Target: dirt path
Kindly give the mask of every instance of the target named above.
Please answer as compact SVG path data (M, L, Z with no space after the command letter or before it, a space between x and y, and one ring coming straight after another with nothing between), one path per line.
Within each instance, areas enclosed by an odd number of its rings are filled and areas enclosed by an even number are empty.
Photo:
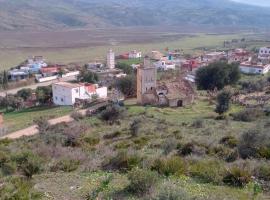
M38 134L39 132L37 125L34 125L27 128L14 132L4 136L0 137L0 139L17 139L24 136L30 136ZM54 125L65 122L68 123L74 121L74 120L70 115L66 115L61 117L49 120L48 121L50 125ZM90 111L94 111L101 107L105 105L105 103L103 103L96 105L89 109L81 110L77 111L79 112L83 115L85 116L87 112L87 110Z

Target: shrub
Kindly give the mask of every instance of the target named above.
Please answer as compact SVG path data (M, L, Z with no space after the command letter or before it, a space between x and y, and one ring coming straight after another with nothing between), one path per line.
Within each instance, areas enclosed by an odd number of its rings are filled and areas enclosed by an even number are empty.
M36 119L35 118L34 122L38 127L39 132L40 134L44 134L47 133L48 129L49 131L50 125L48 121L48 120L43 117L40 117Z
M228 185L236 187L243 187L249 183L252 179L251 180L251 175L250 171L244 168L245 167L233 166L228 170L223 179L223 182Z
M166 176L175 175L179 175L184 174L186 170L186 166L184 161L179 157L173 157L169 158L165 158L157 159L154 163L152 167L152 170L156 170L157 172Z
M204 126L204 121L202 119L198 119L194 121L192 125L192 127L197 128L203 128Z
M12 158L17 164L18 170L22 172L26 177L31 178L32 178L33 175L39 173L42 169L42 164L40 158L36 155L31 152L27 151L20 153L16 155Z
M134 194L139 195L143 195L147 193L157 184L158 180L158 175L154 172L153 171L136 168L133 169L133 170L128 173L128 178L130 182L129 187L128 185L128 190Z
M100 138L99 137L91 136L85 136L83 139L85 143L86 143L91 146L95 146L100 143Z
M260 131L256 130L249 130L242 135L238 146L238 150L240 155L243 159L252 158L258 158L262 157L267 158L269 155L269 146L270 144L269 140L269 136L265 134Z
M1 184L0 195L1 199L6 200L12 200L27 199L36 200L41 199L42 195L40 193L34 192L32 190L33 185L32 184L30 181L17 177L13 178L14 177L7 179L4 184Z
M76 121L82 120L84 117L85 116L81 113L77 111L73 111L75 112L72 112L70 116L72 117L70 118L72 118Z
M59 160L56 164L51 167L50 170L53 172L60 171L67 172L71 172L77 170L80 164L80 161L79 160L69 159L64 158L64 159Z
M137 167L139 166L141 161L141 157L138 154L134 153L129 153L125 151L120 151L117 155L109 159L109 161L104 163L103 166L104 169L109 170L113 170L126 171L130 170L135 167Z
M192 198L180 187L179 187L175 184L171 182L166 182L168 183L163 184L159 190L157 195L152 199L154 200L191 200Z
M232 148L236 147L238 144L238 140L233 136L226 136L222 138L219 143L229 147Z
M162 148L165 155L167 155L171 152L177 148L177 142L175 138L169 138L162 144Z
M138 136L139 130L141 126L141 120L140 119L136 119L130 124L130 128L129 129L132 136L133 137L137 137Z
M114 122L118 120L121 116L123 113L123 109L120 107L116 105L111 105L106 108L106 109L101 112L100 117L101 119L105 121Z
M231 93L229 90L225 90L221 92L220 92L217 97L217 103L215 111L217 113L220 115L226 112L230 109L230 103L232 94Z
M132 97L136 96L136 76L132 75L128 75L128 76L121 78L116 81L116 88L117 88L127 97Z
M258 178L266 181L270 181L270 167L269 163L266 163L262 164L261 167L260 165L258 169L257 176Z
M233 114L233 119L236 121L251 122L256 120L262 116L263 116L263 111L260 109L252 109L248 108L238 113Z
M202 160L198 161L195 161L191 163L190 164L189 172L191 176L199 179L204 182L209 183L213 183L218 184L222 183L222 182L224 171L225 170L223 166L224 164L217 160Z
M192 154L203 155L206 153L206 148L204 146L200 145L195 142L191 142L186 144L179 150L180 155L187 156Z
M115 131L115 132L108 134L104 135L103 138L104 139L113 139L119 137L122 133L119 131Z

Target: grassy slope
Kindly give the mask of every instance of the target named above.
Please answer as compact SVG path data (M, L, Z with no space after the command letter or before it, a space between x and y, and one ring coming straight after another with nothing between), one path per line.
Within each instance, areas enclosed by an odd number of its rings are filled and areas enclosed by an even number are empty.
M126 103L128 110L128 116L122 121L120 126L116 125L110 126L103 123L95 117L85 119L81 122L92 126L91 135L97 135L101 138L104 134L111 133L118 130L124 130L129 127L130 120L143 116L146 111L146 117L144 121L141 138L148 138L147 142L143 144L144 148L134 146L134 141L128 138L118 141L116 140L111 143L105 143L112 146L118 145L118 149L126 148L127 143L132 148L138 148L143 155L150 155L154 158L160 153L159 150L151 148L150 146L161 144L164 139L168 137L172 137L173 133L178 130L176 138L181 138L181 142L197 141L204 142L211 144L217 144L223 136L232 134L237 137L245 130L253 127L265 120L250 123L236 122L230 120L228 125L223 121L217 121L213 119L214 111L214 106L203 100L199 100L191 107L174 109L168 108L161 108L149 107L147 108L135 105L136 100L128 100ZM59 199L70 198L79 199L84 199L87 194L100 189L101 182L112 176L112 180L104 190L98 190L105 196L116 193L122 190L129 184L125 174L111 173L101 171L92 173L52 173L35 176L34 180L37 185L34 187L39 191L49 194L43 199L47 200L52 198ZM233 188L225 186L220 186L198 182L197 180L183 176L179 177L170 177L169 180L176 182L177 185L187 191L190 195L199 196L203 199L216 195L220 199L230 199L245 200L249 199L253 189L252 184L242 189ZM205 126L204 128L196 129L190 126L183 126L183 123L192 124L197 119L203 119ZM235 105L230 112L237 112L243 108ZM257 199L266 200L269 196L261 194ZM126 196L125 199L141 199L133 196ZM168 179L162 178L160 184ZM156 124L156 120L162 124Z
M55 107L51 108L45 107L38 108L27 109L22 111L18 111L6 113L4 115L4 122L8 129L8 132L11 132L25 128L29 126L33 125L33 120L39 117L44 117L50 119L57 117L63 116L68 114L72 111L72 107Z

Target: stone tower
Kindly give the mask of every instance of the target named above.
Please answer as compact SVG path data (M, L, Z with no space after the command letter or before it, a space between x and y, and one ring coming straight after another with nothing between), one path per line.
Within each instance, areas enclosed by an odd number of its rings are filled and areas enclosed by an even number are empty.
M144 64L137 69L137 103L140 104L144 104L144 95L145 93L154 91L156 88L157 71L156 68L151 62L149 57L145 57L144 60Z
M107 54L107 67L110 69L114 69L115 67L115 53L110 49L108 53Z

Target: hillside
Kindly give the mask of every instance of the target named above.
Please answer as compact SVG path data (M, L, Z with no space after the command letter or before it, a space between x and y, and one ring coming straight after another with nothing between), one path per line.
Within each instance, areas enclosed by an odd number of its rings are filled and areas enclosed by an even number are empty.
M51 30L63 28L96 28L126 26L139 26L162 25L205 25L240 26L270 26L268 22L270 18L270 8L264 8L237 3L227 0L167 0L165 5L164 1L158 0L151 2L144 0L137 0L130 2L126 0L59 0L58 1L48 0L41 1L37 0L0 0L0 30Z

